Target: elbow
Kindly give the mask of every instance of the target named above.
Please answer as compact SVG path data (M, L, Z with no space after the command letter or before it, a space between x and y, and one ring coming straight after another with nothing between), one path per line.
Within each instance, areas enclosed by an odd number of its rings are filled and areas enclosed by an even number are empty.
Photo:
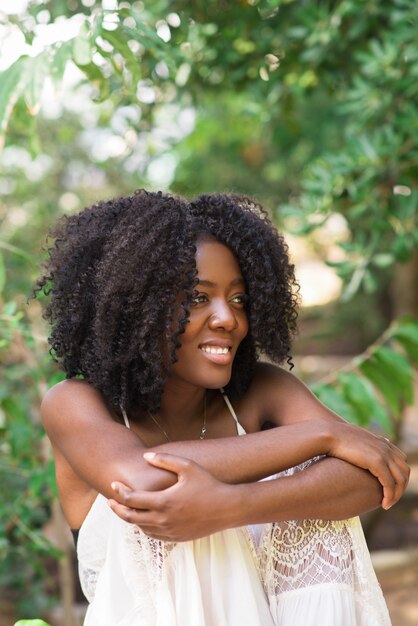
M383 488L379 480L368 471L366 470L360 470L364 476L363 480L359 481L356 486L358 492L357 497L358 502L362 505L362 509L359 513L365 513L380 507L383 499Z
M115 480L124 484L133 491L160 491L169 488L177 482L177 475L169 471L151 466L144 460L143 465L139 469L136 464L135 471L130 471L126 464L121 464L115 467Z

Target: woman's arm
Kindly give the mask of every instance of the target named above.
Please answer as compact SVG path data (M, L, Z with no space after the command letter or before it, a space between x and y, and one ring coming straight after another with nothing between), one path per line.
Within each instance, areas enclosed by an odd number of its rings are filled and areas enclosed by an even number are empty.
M156 447L153 451L166 451L197 462L217 479L226 483L243 483L257 480L321 454L335 455L369 470L388 486L392 503L398 499L405 486L406 465L400 452L385 440L339 420L319 419L244 436L202 441L175 442ZM172 472L151 466L142 458L146 447L135 434L113 420L100 394L85 382L72 380L58 384L47 393L42 406L43 422L54 447L58 448L78 476L89 485L108 497L116 497L109 484L113 481L119 481L134 490L162 490L174 484L177 478ZM369 479L365 472L360 485L370 492ZM371 506L375 506L373 493L371 493Z
M147 448L136 434L113 420L100 394L89 385L81 381L72 380L57 384L45 396L41 409L43 422L54 448L58 448L77 475L90 486L107 496L113 495L109 485L114 480L122 482L133 489L150 490L164 489L176 482L176 477L171 473L149 465L142 457ZM153 451L164 451L194 460L220 480L229 483L254 481L326 451L330 438L327 425L312 421L308 426L299 425L257 433L243 437L232 437L194 441L174 442L155 447Z
M270 364L260 362L250 389L249 403L251 412L251 402L263 408L258 412L260 429L265 421L277 426L306 425L312 421L323 420L334 427L339 423L343 428L337 434L325 454L330 457L335 457L346 461L360 468L366 469L383 485L383 495L382 508L389 508L402 496L408 482L410 470L406 462L406 455L384 437L378 437L379 443L375 439L375 435L363 428L354 427L342 418L320 402L304 383L289 372ZM368 449L371 456L368 462L364 462ZM379 458L379 450L383 452L385 461ZM349 428L344 435L344 425ZM380 445L387 446L385 450L381 450Z
M148 461L178 474L178 480L174 486L160 492L130 491L120 483L113 484L122 503L110 500L110 507L125 521L136 524L149 536L166 541L184 541L198 538L228 528L260 523L293 519L347 519L378 506L381 498L379 483L367 472L337 459L326 458L291 476L242 485L228 485L217 480L205 470L192 461L171 455L159 453Z

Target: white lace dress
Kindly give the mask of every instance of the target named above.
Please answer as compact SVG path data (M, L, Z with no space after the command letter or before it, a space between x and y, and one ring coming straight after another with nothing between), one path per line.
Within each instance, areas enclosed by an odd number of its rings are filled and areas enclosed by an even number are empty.
M336 521L307 520L283 522L226 530L195 541L175 543L163 542L149 538L137 527L123 521L112 512L102 495L98 495L79 532L77 552L81 585L89 604L84 626L390 626L390 620L381 590L375 576L359 519ZM315 460L279 474L286 475L302 470ZM245 433L226 399L237 425L238 435Z

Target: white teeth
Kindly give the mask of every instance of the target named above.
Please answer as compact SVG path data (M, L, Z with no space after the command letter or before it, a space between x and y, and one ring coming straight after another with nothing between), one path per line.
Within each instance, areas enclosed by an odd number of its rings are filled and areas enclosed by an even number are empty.
M229 348L224 348L209 346L201 346L201 350L208 353L215 354L228 354L229 352Z

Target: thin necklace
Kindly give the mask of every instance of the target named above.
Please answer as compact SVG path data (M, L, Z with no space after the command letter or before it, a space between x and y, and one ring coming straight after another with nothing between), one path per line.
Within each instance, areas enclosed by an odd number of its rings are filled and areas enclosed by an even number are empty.
M206 421L206 394L205 392L204 399L203 424L199 436L199 440L204 440L207 432ZM150 410L148 410L148 414L159 429L164 435L168 442L174 441L170 438L165 430L157 419L155 415L152 414Z

